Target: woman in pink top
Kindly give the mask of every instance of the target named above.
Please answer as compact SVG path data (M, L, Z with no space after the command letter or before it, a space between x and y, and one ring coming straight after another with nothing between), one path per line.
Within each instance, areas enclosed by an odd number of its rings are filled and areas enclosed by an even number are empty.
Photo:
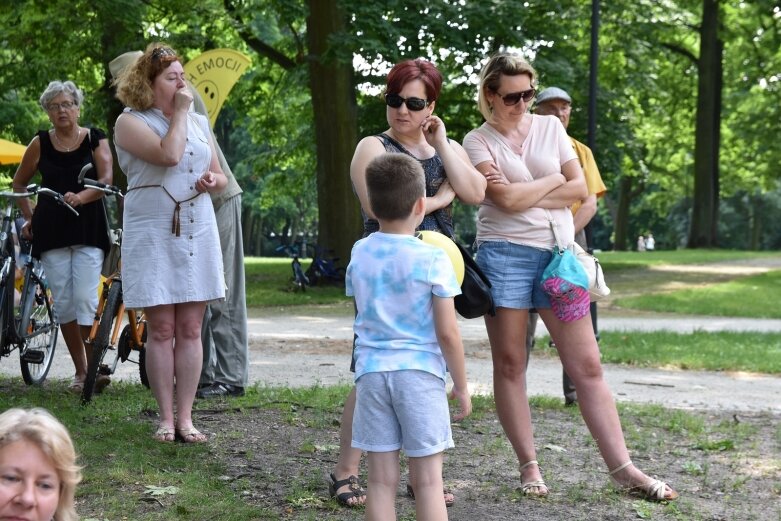
M485 316L494 366L494 392L498 416L520 462L522 490L527 495L544 496L549 493L537 465L530 411L526 391L526 354L524 343L529 308L536 308L556 344L561 361L577 387L581 412L615 482L630 492L650 500L673 500L679 495L663 482L650 478L631 463L612 394L603 377L599 354L586 299L585 308L568 310L566 306L550 300L541 287L540 276L550 259L554 241L550 223L554 220L560 242L567 246L575 240L570 204L587 196L584 177L563 125L556 117L532 115L526 111L534 96L535 70L526 62L514 54L498 54L489 60L481 72L478 105L487 122L464 137L464 147L472 162L488 181L486 197L479 210L477 227L478 263L491 281L496 310L496 317ZM580 318L570 321L561 321L562 311L575 311Z

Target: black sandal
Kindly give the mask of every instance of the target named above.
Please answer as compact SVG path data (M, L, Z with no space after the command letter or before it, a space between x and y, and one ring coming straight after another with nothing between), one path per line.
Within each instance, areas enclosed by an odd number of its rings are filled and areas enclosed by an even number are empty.
M453 506L455 502L455 496L449 489L445 488L443 490L443 496L451 495L453 499L449 500L445 499L445 504L448 508ZM410 498L414 500L415 496L414 491L412 485L408 483L406 487L407 494Z
M358 481L357 477L353 475L341 480L337 480L332 472L328 481L329 493L331 497L336 499L340 505L350 508L355 508L364 505L357 501L350 502L349 500L353 498L358 500L366 495L365 491ZM337 495L337 491L344 486L349 486L350 490L347 492L343 492Z

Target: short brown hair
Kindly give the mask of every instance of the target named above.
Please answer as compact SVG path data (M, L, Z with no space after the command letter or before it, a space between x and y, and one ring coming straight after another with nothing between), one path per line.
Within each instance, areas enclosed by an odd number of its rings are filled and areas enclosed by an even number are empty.
M181 61L176 52L164 43L150 43L143 54L131 65L124 68L113 82L116 87L116 97L125 105L135 110L148 110L154 104L154 95L152 89L152 84L155 78L159 75L175 61Z
M371 210L378 219L389 220L398 220L407 218L412 212L415 202L420 198L425 196L425 178L423 169L419 162L408 155L400 153L384 153L371 160L366 169L366 183Z
M508 76L527 75L530 79L532 87L535 87L536 73L533 67L519 55L511 53L499 53L490 58L481 71L478 95L478 108L485 119L489 120L491 116L491 109L486 95L489 91L496 93L499 88L502 75Z

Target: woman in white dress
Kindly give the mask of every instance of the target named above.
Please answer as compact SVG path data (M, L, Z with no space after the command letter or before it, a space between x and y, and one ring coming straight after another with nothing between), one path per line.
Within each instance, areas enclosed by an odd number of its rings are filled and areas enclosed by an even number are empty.
M148 325L146 365L151 387L160 408L159 426L153 437L160 442L171 442L177 439L187 443L205 442L207 437L192 426L192 407L202 365L201 324L207 301L224 298L225 292L220 245L211 198L203 194L222 190L228 184L217 159L206 118L190 111L193 96L186 86L182 64L174 51L163 44L150 44L136 62L124 69L116 80L117 96L127 107L115 124L115 142L119 164L129 180L123 215L122 273L124 302L129 307L145 309Z

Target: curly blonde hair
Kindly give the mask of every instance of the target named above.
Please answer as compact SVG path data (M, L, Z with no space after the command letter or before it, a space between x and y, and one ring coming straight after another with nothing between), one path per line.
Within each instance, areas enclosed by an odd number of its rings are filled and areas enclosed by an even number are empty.
M177 53L164 43L155 42L148 45L143 54L131 65L124 68L117 76L113 82L116 88L116 97L126 106L139 111L147 110L154 105L154 97L152 86L153 80L175 61L181 61Z
M76 486L81 480L81 469L76 463L76 453L68 431L57 419L44 409L40 408L34 408L27 410L16 408L11 408L0 415L0 449L10 444L20 441L27 441L35 444L51 461L56 470L61 483L58 505L54 517L54 521L78 521L78 516L75 508L74 499Z

